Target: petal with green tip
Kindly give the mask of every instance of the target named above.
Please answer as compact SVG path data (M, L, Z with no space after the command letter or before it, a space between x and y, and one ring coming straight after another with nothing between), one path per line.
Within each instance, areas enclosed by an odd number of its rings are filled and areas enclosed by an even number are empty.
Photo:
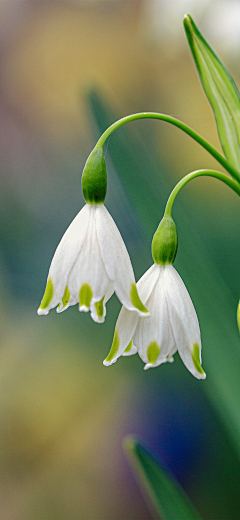
M68 286L66 286L64 294L62 299L63 307L65 307L69 304L70 296L70 292L68 288Z
M98 323L102 323L105 321L106 311L105 301L105 297L104 296L101 300L91 305L90 309L91 311L91 316L94 321Z
M79 305L80 311L84 311L84 312L89 310L91 304L93 293L91 287L87 284L83 284L79 292Z
M137 353L137 349L135 345L134 345L132 340L131 340L128 346L124 351L122 355L123 356L131 356L136 354Z
M158 357L160 352L160 348L156 342L151 342L147 349L147 356L150 364L152 364L156 363Z
M197 379L205 379L206 375L204 371L199 371L199 366L196 369L196 361L193 360L193 345L198 344L198 365L201 366L201 339L199 323L195 309L189 294L181 278L173 266L168 266L166 266L165 281L167 292L167 301L172 328L175 341L180 357L187 368Z
M150 312L150 318L145 320L141 319L138 323L133 337L133 341L137 348L139 355L146 365L145 369L158 366L165 361L167 357L172 351L174 347L174 340L170 323L168 308L166 304L166 296L164 284L164 278L165 266L154 264L154 269L148 271L148 277L145 276L145 284L147 287L152 286L151 278L155 282L146 304ZM153 360L153 354L150 362L149 355L148 349L150 345L158 346L158 354L155 360ZM142 295L142 289L140 284L139 289L140 298ZM153 347L151 347L150 352L153 352ZM157 351L155 347L155 354Z
M156 341L152 342L151 342L147 349L147 352L148 362L145 366L144 369L146 370L149 368L156 366L156 363L158 359L160 351L160 348L156 342Z
M131 299L131 300L136 310L140 313L144 315L149 315L149 311L145 308L139 297L137 290L136 284L133 283L131 287L131 293L130 291Z
M122 306L116 325L115 330L114 337L111 349L107 357L103 362L104 366L108 366L116 362L118 358L122 355L129 345L132 339L139 317L136 312L129 311Z
M119 343L119 337L117 329L115 329L113 340L110 351L107 357L104 361L103 364L106 366L110 365L113 363L117 361L120 341Z
M92 204L90 207L90 216L89 220L88 233L85 239L84 245L70 273L68 280L68 285L70 292L74 298L80 302L80 310L89 310L90 304L94 304L102 300L108 289L110 284L110 281L103 263L96 234L96 226L97 206ZM79 295L81 288L86 285L91 286L92 296L89 306L87 306L81 302ZM92 317L97 315L93 309Z
M135 284L135 279L130 259L126 247L119 231L114 221L107 210L104 205L99 205L97 208L96 229L97 233L97 239L99 244L101 255L107 275L111 281L117 296L121 302L127 309L132 311L136 310L139 315L147 315L147 311L139 301L133 288Z
M204 371L201 365L200 358L200 351L199 346L196 342L193 347L192 353L192 357L194 365L198 373L202 375L205 375Z
M47 306L44 310L46 312L39 312L39 314L47 314L49 310L55 307L60 303L60 306L64 295L65 289L68 284L68 276L83 246L88 228L90 214L88 205L85 205L80 212L79 212L70 225L63 236L56 250L51 263L48 276L51 280L54 287L54 291L52 297L49 301ZM76 299L71 304L76 303Z
M64 294L62 300L59 304L56 310L57 310L57 313L60 313L66 310L67 310L70 305L75 305L77 302L72 296L69 291L68 286L66 286Z
M44 315L48 314L49 310L48 311L51 302L53 298L54 292L54 287L51 278L48 278L47 284L46 287L43 298L41 302L40 306L37 312L38 312L39 315Z

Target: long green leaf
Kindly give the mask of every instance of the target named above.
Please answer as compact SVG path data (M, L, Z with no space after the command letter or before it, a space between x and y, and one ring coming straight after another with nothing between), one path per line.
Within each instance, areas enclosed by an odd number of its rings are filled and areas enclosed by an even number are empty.
M206 41L189 14L184 17L184 25L187 37L197 68L204 90L213 109L223 150L228 160L240 171L240 94L229 72L208 43Z
M131 463L143 489L147 494L148 498L162 519L167 520L200 520L200 517L184 491L174 478L164 467L164 469L155 461L153 457L143 445L137 439L132 436L128 436L124 442L124 446Z

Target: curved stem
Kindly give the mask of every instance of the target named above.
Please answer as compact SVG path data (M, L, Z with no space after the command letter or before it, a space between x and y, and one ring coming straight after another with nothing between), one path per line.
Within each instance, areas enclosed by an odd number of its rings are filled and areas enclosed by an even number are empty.
M190 127L174 117L163 114L152 112L143 112L129 115L117 121L107 128L98 141L95 148L102 148L106 140L111 134L113 132L121 126L129 122L140 119L148 119L146 118L162 120L170 123L179 128L189 135L210 153L239 183L240 181L240 172L234 168L224 156L216 150L213 146L200 136L193 130Z
M226 184L236 192L240 197L240 187L239 183L232 179L227 175L223 173L213 170L203 169L205 170L197 170L192 172L188 174L179 181L172 191L168 199L165 210L164 215L166 217L171 217L172 207L176 197L182 188L191 180L197 177L204 176L208 176L216 178L220 180Z

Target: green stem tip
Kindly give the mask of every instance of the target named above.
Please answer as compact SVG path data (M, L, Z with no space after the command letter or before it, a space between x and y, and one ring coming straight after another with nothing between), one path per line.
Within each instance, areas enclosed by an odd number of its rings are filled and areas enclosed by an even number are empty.
M197 170L190 173L183 177L177 184L172 191L168 199L165 210L164 217L171 217L172 210L173 204L178 194L183 187L191 180L198 177L202 176L206 176L215 178L223 182L236 192L240 197L240 184L226 174L213 170L203 169L201 170Z

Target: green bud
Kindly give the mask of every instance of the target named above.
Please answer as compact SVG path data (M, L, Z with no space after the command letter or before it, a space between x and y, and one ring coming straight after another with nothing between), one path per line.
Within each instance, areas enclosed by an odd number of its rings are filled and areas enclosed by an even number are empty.
M82 177L82 190L84 198L87 203L98 204L103 203L106 195L107 187L107 178L106 165L104 155L102 149L94 149L90 154L87 160L83 170Z
M164 265L167 264L173 264L176 255L178 242L177 236L177 232L175 224L171 217L163 217L153 237L152 244L152 253L153 259L155 263Z

